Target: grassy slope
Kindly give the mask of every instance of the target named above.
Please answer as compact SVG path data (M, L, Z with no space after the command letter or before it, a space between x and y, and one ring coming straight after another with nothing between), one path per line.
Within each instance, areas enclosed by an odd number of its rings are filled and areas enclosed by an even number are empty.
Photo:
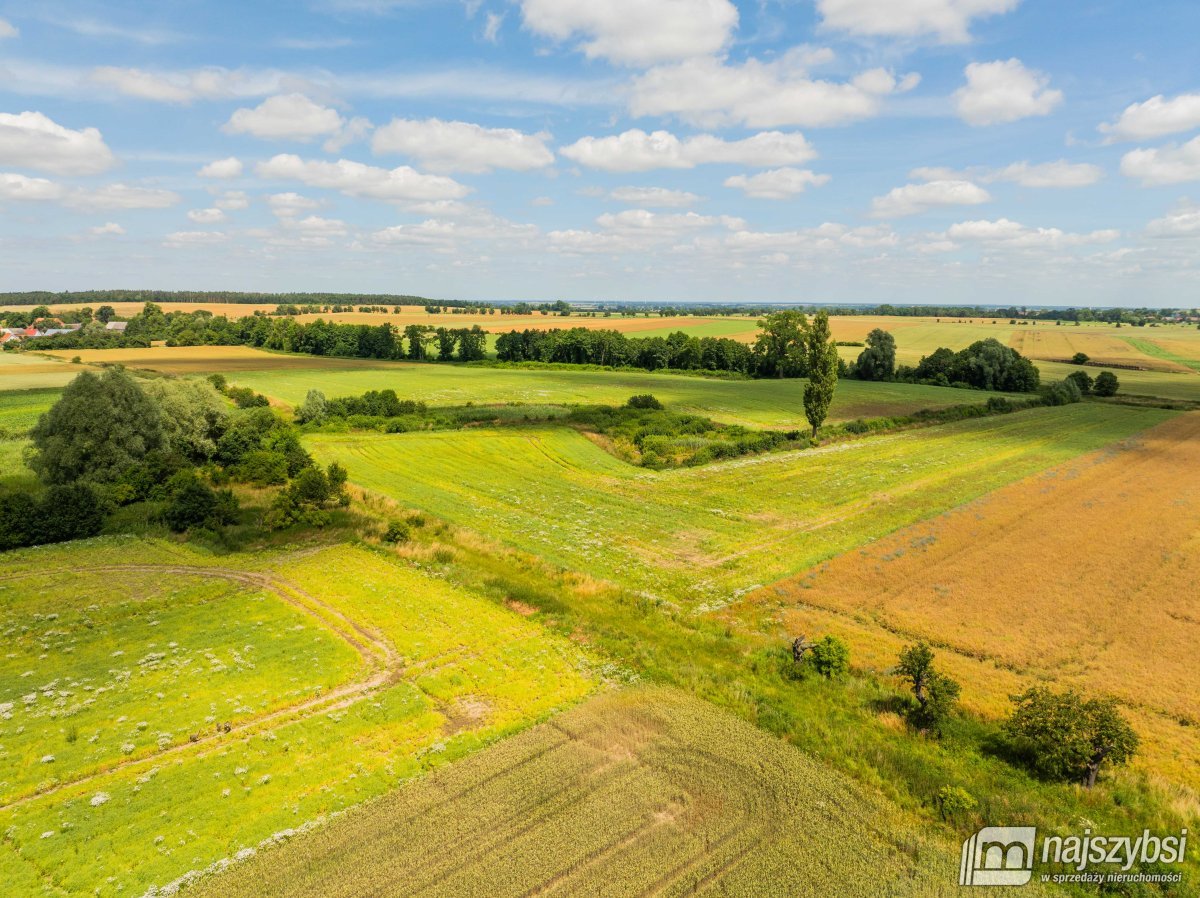
M413 507L424 509L572 568L648 591L653 597L689 606L726 603L748 588L768 583L900 527L956 506L1001 485L1116 440L1164 419L1165 412L1086 404L1056 409L1043 409L841 444L820 450L755 457L699 468L652 472L625 466L571 430L544 430L444 432L389 436L316 434L306 439L319 459L343 463L357 484Z
M361 370L241 372L230 374L230 380L292 405L302 402L309 389L321 389L328 397L357 395L371 389L393 388L400 397L447 405L506 402L623 404L633 394L650 392L675 410L702 413L720 421L758 427L807 428L803 407L804 380L728 380L633 371L539 370L504 369L432 364L397 364L389 366L364 366ZM906 414L919 409L985 401L989 393L907 385L841 381L830 414L832 420Z
M334 625L340 612L364 629L355 638L382 641L392 660L370 650L376 672L357 692L329 693L328 704L223 733L213 725L169 756L155 756L0 810L0 893L28 895L136 894L256 844L278 832L386 792L401 781L517 729L586 694L594 686L579 648L475 594L389 562L378 554L345 546L291 556L227 556L218 560L197 551L151 542L104 539L7 555L14 573L64 565L138 563L164 566L161 582L174 586L174 576L164 569L182 564L263 574L273 583L303 582L304 593L283 586L294 599L308 605L307 593L326 604L318 616ZM209 677L183 673L184 682L147 700L149 707L103 730L104 741L118 743L137 718L153 720L202 696ZM70 657L50 655L30 683L74 690ZM310 682L321 666L312 660L316 622L309 620L307 650L291 662L289 676ZM47 742L61 742L60 727L71 724L61 716L35 721ZM244 606L220 615L235 627L254 621L254 609ZM74 592L100 590L109 574L73 580ZM174 633L154 628L162 643L190 644ZM207 704L224 718L224 702L213 697ZM255 637L260 644L268 637L260 626ZM195 697L186 682L197 678ZM238 690L239 702L253 697Z
M671 689L635 689L602 695L544 724L336 820L307 837L263 854L196 890L197 898L255 898L259 896L353 898L364 894L521 897L542 890L593 896L720 894L943 896L957 874L957 854L912 828L911 822L845 779L732 716Z

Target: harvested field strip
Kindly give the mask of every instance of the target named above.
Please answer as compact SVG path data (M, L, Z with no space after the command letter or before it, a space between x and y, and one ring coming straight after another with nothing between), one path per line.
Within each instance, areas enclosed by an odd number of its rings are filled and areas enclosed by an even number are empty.
M1167 412L1083 403L872 438L811 451L762 456L691 469L651 472L622 464L572 430L421 432L393 436L316 434L306 441L319 459L343 463L359 486L479 531L568 568L624 583L653 597L695 609L726 604L747 589L770 582L921 519L943 512L997 487L1134 434L1169 417Z
M750 625L766 614L789 632L847 632L855 658L885 668L902 639L925 638L949 652L969 705L992 715L1004 712L1008 695L1036 681L1113 695L1137 711L1146 740L1144 764L1199 788L1200 738L1193 733L1200 718L1200 699L1190 687L1195 671L1194 647L1200 642L1200 481L1200 414L1189 412L1126 441L1009 486L937 518L900 531L751 596L736 615Z
M1196 371L1200 371L1200 360L1194 352L1195 347L1189 345L1185 348L1194 350L1191 355L1181 355L1176 349L1177 344L1166 341L1161 342L1138 338L1126 337L1125 340L1135 349L1145 355L1171 362L1176 366L1181 366Z
M581 698L594 687L577 647L502 607L388 561L381 555L347 546L304 553L247 557L245 569L231 566L237 556L225 556L220 569L189 549L125 540L98 540L71 545L76 563L93 553L98 564L73 574L73 589L86 582L103 608L128 590L143 592L120 578L147 577L171 584L202 573L206 583L276 589L294 615L301 607L352 644L332 643L365 670L365 678L323 690L314 697L187 740L0 809L0 884L35 882L48 894L138 894L256 845L278 833L381 794L410 777L449 761ZM67 550L60 548L13 553L14 574L29 576ZM118 545L161 563L117 570L109 561ZM178 688L151 698L159 715L179 700ZM292 675L326 670L320 659L301 659ZM151 710L131 709L129 716L153 719ZM218 618L237 621L242 615L232 609ZM40 602L53 604L53 597L42 589ZM185 570L179 555L197 562ZM22 582L9 578L0 591Z
M927 839L851 783L762 732L706 704L673 691L637 689L605 694L554 719L329 823L303 838L261 853L197 888L197 898L254 896L352 898L366 894L403 896L688 895L705 890L727 894L943 895L956 870L956 854Z

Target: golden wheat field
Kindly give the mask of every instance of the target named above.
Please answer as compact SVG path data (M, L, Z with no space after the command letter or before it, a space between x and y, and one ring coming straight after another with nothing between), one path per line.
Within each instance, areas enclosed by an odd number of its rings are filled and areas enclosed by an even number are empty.
M1132 438L1004 488L929 521L908 528L756 593L739 613L744 619L769 614L791 633L839 632L851 642L853 656L866 665L886 669L903 643L922 638L939 647L948 668L963 681L966 704L993 716L1006 711L1008 695L1037 681L1113 695L1129 707L1145 737L1144 764L1182 782L1200 786L1200 698L1188 687L1196 677L1195 645L1200 644L1200 420L1200 413L1177 416Z
M195 346L175 347L155 346L147 348L62 350L49 351L38 355L59 360L79 358L82 363L120 365L167 374L207 374L215 372L227 373L268 369L318 369L361 368L364 364L363 360L275 353L245 346ZM25 353L24 358L38 358Z
M864 790L731 715L674 689L628 689L604 694L541 725L318 828L307 837L263 852L200 885L195 898L358 898L363 895L414 896L630 896L741 895L948 896L957 858L949 846L913 827Z

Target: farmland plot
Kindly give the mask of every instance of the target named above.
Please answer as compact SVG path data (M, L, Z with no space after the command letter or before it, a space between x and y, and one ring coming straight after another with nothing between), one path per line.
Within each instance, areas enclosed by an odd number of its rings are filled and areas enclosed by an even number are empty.
M602 695L541 725L344 816L293 843L264 852L201 886L197 898L410 896L657 895L948 896L957 873L957 857L909 825L855 785L779 741L713 707L674 691L635 689Z
M1199 699L1194 688L1196 647L1200 638L1200 422L1200 413L1180 415L1131 439L1018 482L967 505L814 567L799 577L757 592L736 615L756 627L764 614L789 632L840 632L851 644L853 656L868 665L887 668L902 642L922 637L941 647L946 661L963 681L966 702L987 715L1006 712L1008 695L1041 681L1111 695L1129 706L1144 737L1144 764L1176 781L1200 787Z
M542 404L582 403L623 405L632 394L651 393L674 410L705 415L725 423L781 429L807 429L803 406L804 380L734 380L653 373L634 370L604 371L536 369L529 370L438 364L395 364L381 368L377 363L356 368L325 371L277 371L231 374L229 380L294 406L302 402L309 389L321 389L327 397L359 395L368 390L394 389L400 397L424 401L432 405L452 405L515 402ZM919 409L985 402L993 393L891 383L872 383L846 380L840 383L830 413L831 420L909 414Z
M384 793L400 782L522 727L591 691L594 680L578 647L493 603L398 565L373 552L346 546L305 553L213 558L197 551L155 542L101 539L67 547L12 553L1 593L7 637L17 637L16 650L0 668L5 705L0 734L10 775L0 802L0 893L19 895L141 894L304 824ZM37 756L35 745L56 747L50 760ZM74 574L46 574L70 564Z
M360 487L441 516L561 565L641 589L649 598L695 609L724 605L743 593L911 523L949 509L997 487L1128 436L1169 416L1166 412L1081 403L879 437L802 452L751 457L703 467L656 472L627 466L571 430L481 430L393 435L315 434L306 443L320 460L342 462Z

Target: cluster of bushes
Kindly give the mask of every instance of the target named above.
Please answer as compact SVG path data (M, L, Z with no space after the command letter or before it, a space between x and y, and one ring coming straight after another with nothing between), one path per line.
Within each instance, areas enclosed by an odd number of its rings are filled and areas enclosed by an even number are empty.
M86 484L53 485L39 494L17 491L0 494L0 551L33 545L40 545L90 537L100 533L104 522L103 504L96 492Z
M587 406L574 409L564 419L566 423L608 437L617 453L633 463L652 468L701 465L717 460L787 448L798 448L809 445L809 440L798 431L757 431L734 425L724 425L702 416L669 411L652 395L633 396L625 406Z
M377 418L392 418L424 414L428 410L425 402L410 400L401 400L392 388L379 391L369 391L358 397L342 397L328 400L320 390L309 390L304 403L296 410L297 423L319 423L328 418L347 418L358 416Z
M940 348L930 355L922 358L916 367L900 366L896 372L896 379L900 381L942 386L955 386L1015 393L1036 392L1040 384L1039 372L1032 362L1013 349L990 338L976 342L957 353L947 348Z
M122 369L112 368L99 375L87 371L77 376L30 432L34 450L29 462L41 485L35 491L19 488L0 498L0 546L6 549L98 534L111 511L138 503L150 503L158 518L174 531L202 528L213 532L239 519L238 503L228 484L236 481L263 487L288 486L265 521L273 529L297 522L321 523L324 510L345 502L345 472L336 467L320 472L299 442L296 431L266 407L232 410L210 384L170 379L137 381Z
M1047 780L1094 786L1102 766L1127 764L1139 748L1139 738L1110 698L1086 698L1073 690L1057 693L1043 687L1034 687L1012 697L1014 709L1001 727L1010 756ZM899 708L912 729L939 737L955 714L961 693L961 685L935 665L935 654L925 641L903 647L891 673L904 682L907 692ZM849 671L849 648L837 636L827 635L814 643L800 636L791 642L790 653L780 652L784 679L802 679L810 672L826 679L837 679ZM941 789L936 800L944 816L974 804L973 799L960 789Z

